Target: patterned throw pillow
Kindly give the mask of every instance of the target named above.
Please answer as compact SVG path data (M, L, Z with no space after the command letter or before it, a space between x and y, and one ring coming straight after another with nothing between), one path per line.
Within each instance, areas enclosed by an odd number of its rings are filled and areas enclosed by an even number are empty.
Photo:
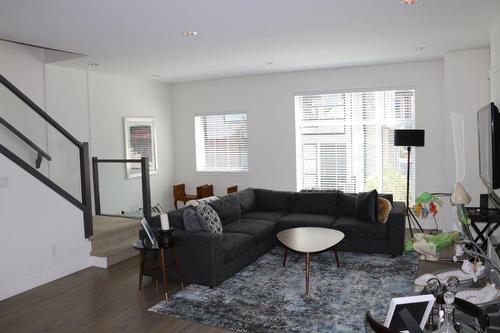
M219 234L222 235L223 229L221 221L218 215L214 209L210 206L208 204L200 203L196 208L196 210L198 214L208 225L211 233L215 234Z

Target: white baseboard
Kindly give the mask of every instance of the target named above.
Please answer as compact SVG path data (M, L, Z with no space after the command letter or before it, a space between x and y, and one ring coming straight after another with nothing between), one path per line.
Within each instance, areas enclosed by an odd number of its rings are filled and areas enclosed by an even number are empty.
M89 267L89 257L84 257L86 258L77 259L55 267L42 272L18 279L12 282L0 285L0 301L31 289L55 280L65 276Z
M107 268L108 266L107 258L105 257L100 257L90 256L89 259L89 266L92 266L102 268Z

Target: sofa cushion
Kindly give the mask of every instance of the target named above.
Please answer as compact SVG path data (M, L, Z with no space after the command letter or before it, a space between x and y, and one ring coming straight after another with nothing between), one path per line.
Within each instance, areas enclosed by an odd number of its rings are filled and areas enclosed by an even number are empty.
M211 201L209 204L217 213L223 225L235 220L239 219L241 215L241 210L239 198L238 196L231 195L221 196L218 200Z
M207 204L201 203L196 207L196 211L200 218L201 223L206 223L208 226L211 233L216 234L222 234L223 230L222 224L220 219L218 215L214 209Z
M368 223L360 221L353 217L338 217L334 223L333 228L340 231L344 233L348 239L362 239L379 240L383 240L388 239L388 229L387 224L375 223Z
M314 214L335 215L337 214L337 209L340 193L336 191L328 192L303 192L293 193L291 200L290 211L292 213L310 213Z
M258 244L265 240L269 238L273 238L275 235L276 226L277 222L271 221L261 220L241 219L232 222L224 226L224 232L235 233L239 233L251 235L254 239L255 244Z
M228 262L242 254L247 251L251 251L254 246L254 241L252 236L246 234L234 233L224 233L222 236L222 247L224 258L223 262Z
M357 196L356 194L344 193L340 193L339 195L338 210L338 215L341 216L348 216L355 217L356 215L356 202Z
M254 189L256 200L256 210L262 211L283 212L288 212L290 205L290 200L293 192L278 191L263 189Z
M373 190L369 192L362 192L357 194L356 201L356 218L361 221L371 222L376 223L378 214L378 194L376 190Z
M312 214L300 213L292 213L281 218L278 222L278 230L280 231L286 229L294 228L299 227L322 227L327 228L331 227L336 219L336 217L331 215Z
M195 207L185 207L187 208L183 210L183 217L184 227L186 231L202 231L209 232L210 230L208 224L197 214L196 209Z
M244 213L255 210L256 206L256 200L254 190L253 188L247 188L245 189L237 192L230 195L238 196L240 201L241 211L243 213Z
M252 211L242 214L241 218L244 219L265 220L273 221L277 221L282 217L286 215L288 213L282 212L281 212L259 211Z

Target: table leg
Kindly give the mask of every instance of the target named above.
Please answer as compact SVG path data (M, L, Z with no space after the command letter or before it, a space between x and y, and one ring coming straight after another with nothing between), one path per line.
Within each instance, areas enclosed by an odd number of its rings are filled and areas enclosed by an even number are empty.
M337 251L335 246L334 245L333 250L335 255L337 267L339 268L340 267L338 255Z
M287 256L288 252L288 248L286 247L285 246L285 250L283 262L283 267L287 266L286 265Z
M165 297L166 301L168 301L168 283L166 270L165 263L164 251L163 248L160 248L160 256L161 268L163 276L163 281Z
M180 269L177 256L176 253L175 247L172 247L173 258L175 263L176 273L177 279L181 286L181 290L182 288L183 290L184 286L180 273Z
M138 296L139 300L142 300L143 282L143 279L145 255L144 251L140 251L140 268L139 285Z
M306 253L306 295L310 294L309 293L310 283L310 253Z

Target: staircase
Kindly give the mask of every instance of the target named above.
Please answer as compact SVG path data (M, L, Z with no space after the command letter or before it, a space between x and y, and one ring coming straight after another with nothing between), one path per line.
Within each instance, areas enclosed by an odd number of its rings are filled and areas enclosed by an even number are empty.
M126 260L139 254L139 252L132 247L133 242L137 240L140 228L140 220L111 216L96 215L93 218L94 235L90 239L92 245L91 256L91 262L94 266L106 268L119 262Z
M90 240L92 246L90 257L92 265L105 268L139 254L131 245L139 238L140 220L114 216L102 215L99 188L98 164L103 163L112 163L116 164L135 163L140 164L141 172L142 202L144 216L149 222L151 218L151 208L149 166L148 158L116 160L92 158L92 177L94 188L95 215L92 217L91 194L91 177L89 151L89 144L78 140L4 77L0 74L0 153L6 157L82 211L84 238Z

